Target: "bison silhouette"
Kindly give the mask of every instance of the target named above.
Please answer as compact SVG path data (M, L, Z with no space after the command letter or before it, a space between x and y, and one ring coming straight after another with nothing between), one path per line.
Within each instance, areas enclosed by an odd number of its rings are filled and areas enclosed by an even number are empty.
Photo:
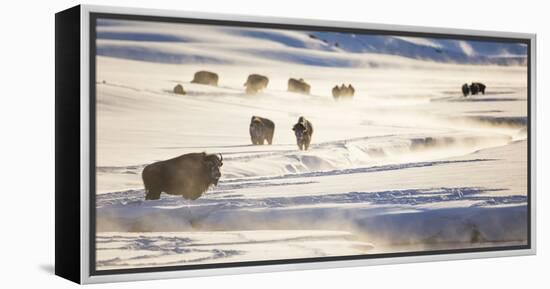
M470 86L470 90L472 95L476 95L480 92L483 94L485 94L485 90L486 86L482 83L476 82L472 82L472 83Z
M302 79L298 79L290 78L288 81L288 91L291 92L296 92L306 94L310 94L310 89L312 87L308 84Z
M272 143L275 126L274 122L266 118L256 116L252 116L250 124L249 129L251 140L254 145L263 145L265 140L270 146Z
M486 85L482 83L478 82L473 82L469 85L466 83L462 85L462 92L464 97L466 97L470 94L472 95L476 95L481 92L483 94L485 94Z
M354 96L355 91L354 87L350 84L347 86L346 87L343 83L340 87L337 85L333 87L332 92L333 98L337 100L341 98L350 98Z
M190 82L193 83L202 84L216 86L218 85L218 80L219 78L217 74L212 72L206 71L199 71L197 72L196 72L192 81Z
M174 88L173 91L175 94L179 94L184 95L186 94L186 92L181 84L177 84Z
M299 149L302 150L308 150L308 149L310 145L313 132L313 127L310 121L308 121L305 117L301 116L300 118L299 116L298 122L293 126L292 130L294 131Z
M246 93L249 94L255 94L262 90L266 88L269 82L269 79L265 76L257 74L252 74L248 76L247 81L243 84L246 88Z
M209 154L203 153L192 153L186 154L167 160L156 162L146 166L142 173L142 178L146 192L145 200L156 200L160 198L161 192L173 195L180 195L186 199L196 200L212 185L217 185L221 175L220 168L223 164L223 159L222 155Z
M462 92L464 97L467 97L468 96L470 92L470 87L469 89L468 83L467 85L466 83L462 85Z

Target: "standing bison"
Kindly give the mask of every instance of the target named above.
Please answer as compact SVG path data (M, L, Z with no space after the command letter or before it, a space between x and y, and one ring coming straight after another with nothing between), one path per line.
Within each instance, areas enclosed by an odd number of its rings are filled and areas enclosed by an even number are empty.
M199 71L197 72L196 72L192 81L190 82L193 83L202 84L216 86L218 85L218 75L215 73L207 71Z
M298 79L290 78L288 81L288 91L291 92L296 92L305 94L309 94L311 86L308 84L302 79L296 80Z
M204 153L191 153L182 155L172 159L156 162L145 167L142 173L142 178L146 192L145 200L156 200L160 198L161 192L173 195L180 195L184 198L194 200L198 198L212 185L217 185L221 174L220 169L223 159L221 155L208 154Z
M466 84L466 83L462 85L462 92L464 97L467 97L469 95L470 91L468 84Z
M308 150L308 149L310 145L313 132L313 127L310 121L308 121L305 117L301 116L298 120L298 122L293 126L292 130L294 131L299 149L302 150Z
M336 85L332 90L332 94L334 99L346 98L350 98L354 96L355 91L354 87L350 84L347 86L346 87L343 83L340 87Z
M247 81L243 84L246 88L246 93L249 94L255 94L262 90L266 88L269 82L269 79L265 76L257 74L252 74L248 76Z
M470 90L472 95L476 95L480 92L483 94L485 94L485 90L486 86L484 84L477 82L472 82L472 84L470 86Z
M174 87L173 92L176 94L185 95L186 93L186 92L181 84L178 84Z
M249 129L251 140L254 145L263 145L265 139L269 145L271 145L273 138L275 126L274 122L266 118L259 117L257 116L253 116L250 124Z

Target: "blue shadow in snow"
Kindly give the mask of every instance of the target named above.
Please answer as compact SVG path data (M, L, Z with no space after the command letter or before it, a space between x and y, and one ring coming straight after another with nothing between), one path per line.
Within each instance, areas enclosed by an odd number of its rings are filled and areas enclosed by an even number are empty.
M99 45L97 48L97 55L126 59L151 62L175 64L192 63L224 64L229 64L229 62L220 59L198 55L182 54L155 50L144 47L109 45Z

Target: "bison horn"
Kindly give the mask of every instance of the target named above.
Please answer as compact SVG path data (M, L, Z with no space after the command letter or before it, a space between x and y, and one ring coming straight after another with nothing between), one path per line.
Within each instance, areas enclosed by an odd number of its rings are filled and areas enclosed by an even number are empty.
M220 152L219 154L220 158L220 162L223 162L223 156Z

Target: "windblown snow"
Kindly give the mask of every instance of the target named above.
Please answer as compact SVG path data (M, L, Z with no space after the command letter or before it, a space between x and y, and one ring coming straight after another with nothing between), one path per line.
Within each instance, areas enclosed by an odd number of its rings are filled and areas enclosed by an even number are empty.
M96 257L98 270L350 255L521 245L527 243L527 68L522 60L525 52L523 45L484 43L461 43L457 41L407 37L385 37L393 43L381 46L379 40L365 35L128 21L100 20L97 27L97 147L96 214L97 218ZM203 152L224 154L221 181L195 202L162 193L161 200L145 201L141 172L147 164L188 153ZM252 115L270 118L276 125L273 145L251 146L248 126ZM301 115L313 122L315 128L311 150L299 152L291 128ZM270 77L267 89L256 95L245 95L243 84L252 72ZM220 78L218 87L189 83L198 70L216 71ZM347 101L333 101L331 88L342 83L352 83L356 90L354 98ZM305 79L312 87L310 95L286 92L286 84L289 77ZM474 80L487 84L487 94L463 97L459 87ZM184 85L187 95L176 95L171 91L176 84ZM461 46L465 55L458 56L451 48ZM515 55L504 64L500 55ZM382 46L402 52L383 51ZM448 48L447 58L439 56Z

